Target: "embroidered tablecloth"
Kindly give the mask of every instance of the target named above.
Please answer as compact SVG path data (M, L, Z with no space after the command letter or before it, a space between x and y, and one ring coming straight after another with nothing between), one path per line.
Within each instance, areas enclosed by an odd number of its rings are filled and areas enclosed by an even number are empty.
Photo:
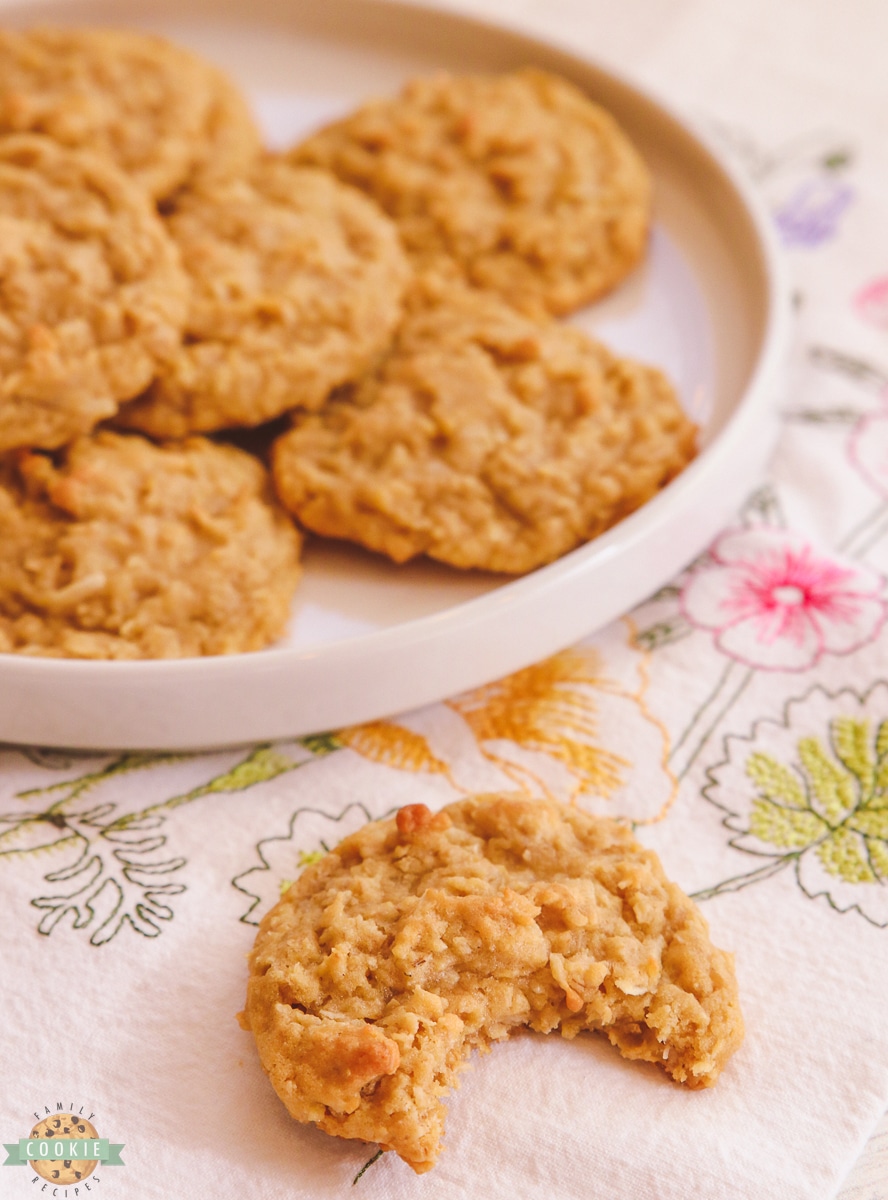
M0 894L3 900L0 1130L10 1163L0 1169L0 1196L214 1197L515 1198L823 1200L837 1193L888 1105L888 618L888 311L886 10L875 0L750 0L742 6L702 0L478 0L465 10L510 20L593 54L663 95L704 129L751 175L771 211L789 263L795 311L789 376L781 398L782 434L771 474L702 557L636 611L574 648L486 688L388 721L318 737L204 755L80 754L11 746L0 751ZM717 944L735 951L748 1038L713 1090L688 1094L651 1069L623 1061L603 1039L518 1036L477 1062L449 1101L446 1151L432 1173L419 1178L391 1154L374 1161L349 1190L374 1149L292 1124L261 1073L251 1039L236 1024L256 922L305 863L366 820L419 800L434 808L469 792L519 788L630 818L674 879L699 900ZM104 1139L98 1168L68 1189L13 1162L32 1125L71 1112L88 1135ZM888 1171L874 1167L846 1195L888 1197Z

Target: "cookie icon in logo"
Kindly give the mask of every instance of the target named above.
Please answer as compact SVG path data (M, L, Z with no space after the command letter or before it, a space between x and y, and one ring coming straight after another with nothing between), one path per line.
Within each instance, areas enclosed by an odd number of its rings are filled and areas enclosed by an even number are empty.
M97 1131L90 1121L70 1113L57 1113L39 1122L31 1129L30 1138L50 1141L61 1139L98 1139ZM99 1160L45 1159L35 1159L30 1161L36 1173L47 1181L57 1185L75 1184L87 1178L97 1167Z

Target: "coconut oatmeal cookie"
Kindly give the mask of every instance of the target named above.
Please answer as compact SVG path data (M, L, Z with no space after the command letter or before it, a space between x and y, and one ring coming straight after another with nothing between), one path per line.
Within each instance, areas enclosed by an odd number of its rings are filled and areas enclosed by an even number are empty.
M204 61L160 37L124 30L40 28L24 32L0 31L0 132L42 133L70 148L84 148L106 157L159 201L184 183L191 170L217 94L215 80Z
M320 414L295 414L294 428L275 443L273 458L274 479L283 502L306 527L321 534L356 541L401 562L421 553L458 567L521 574L548 562L595 536L646 501L685 466L694 453L695 430L665 377L657 370L617 357L573 327L530 320L491 295L427 277L411 291L411 309L387 358L349 396L331 401Z
M179 248L193 288L184 347L162 370L146 394L120 412L120 423L160 437L178 437L190 432L260 424L292 408L319 408L331 390L361 375L386 347L397 324L409 272L394 226L367 198L322 172L268 157L248 177L187 191L178 198L166 225Z
M221 70L207 63L204 68L210 89L210 104L206 115L201 139L193 147L194 161L184 186L191 187L212 186L220 181L248 173L263 151L262 137L246 99L231 79Z
M650 213L650 181L646 166L612 117L567 81L533 68L503 75L455 77L442 74L412 81L397 98L376 100L307 139L291 152L293 161L321 166L370 194L397 223L406 248L419 267L450 265L475 285L494 290L514 304L561 314L585 305L618 283L640 260L646 245Z
M84 151L69 150L44 137L27 134L0 138L0 452L17 447L54 448L89 429L147 386L162 359L178 347L187 307L188 284L175 249L145 194L112 165Z
M102 659L169 658L248 651L263 647L283 632L298 577L299 536L272 498L266 472L257 460L237 449L198 438L160 447L142 438L103 432L79 439L58 455L24 452L0 460L0 651L43 656Z
M453 803L434 815L423 805L412 805L351 835L303 874L262 921L252 954L246 1006L240 1022L254 1034L263 1067L293 1118L341 1137L363 1139L393 1150L418 1173L433 1167L441 1148L445 1097L472 1050L485 1048L522 1026L571 1038L585 1030L603 1032L625 1057L655 1063L677 1082L695 1089L712 1085L744 1034L731 955L712 946L706 922L694 904L666 877L656 856L641 846L624 825L554 802L480 795Z

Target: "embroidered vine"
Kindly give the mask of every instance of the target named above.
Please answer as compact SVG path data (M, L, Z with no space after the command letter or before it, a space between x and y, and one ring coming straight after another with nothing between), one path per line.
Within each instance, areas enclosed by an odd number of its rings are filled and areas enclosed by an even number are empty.
M188 860L170 850L166 819L176 810L205 796L243 791L295 769L339 747L332 737L301 738L290 755L268 745L258 746L230 768L194 788L134 811L125 812L117 800L93 800L94 791L111 787L120 776L187 757L173 755L125 754L84 775L20 793L17 798L31 806L26 813L14 812L0 815L0 857L35 855L51 852L64 858L63 865L43 875L50 888L30 901L43 914L38 925L39 932L48 936L66 919L74 929L86 932L92 945L104 945L126 928L145 937L156 937L174 914L172 899L187 890L180 874Z

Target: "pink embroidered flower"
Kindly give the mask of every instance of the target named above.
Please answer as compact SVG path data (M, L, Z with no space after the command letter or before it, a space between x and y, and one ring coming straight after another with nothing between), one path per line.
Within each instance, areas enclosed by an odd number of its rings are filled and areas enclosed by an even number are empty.
M872 281L860 290L854 298L854 306L859 316L864 320L880 328L888 329L888 276L882 276Z
M768 669L798 671L814 665L824 653L847 654L874 638L886 619L882 577L865 567L820 556L802 537L780 530L763 528L725 533L716 543L711 554L715 561L693 573L682 591L681 606L689 623L714 632L721 651L748 665Z

